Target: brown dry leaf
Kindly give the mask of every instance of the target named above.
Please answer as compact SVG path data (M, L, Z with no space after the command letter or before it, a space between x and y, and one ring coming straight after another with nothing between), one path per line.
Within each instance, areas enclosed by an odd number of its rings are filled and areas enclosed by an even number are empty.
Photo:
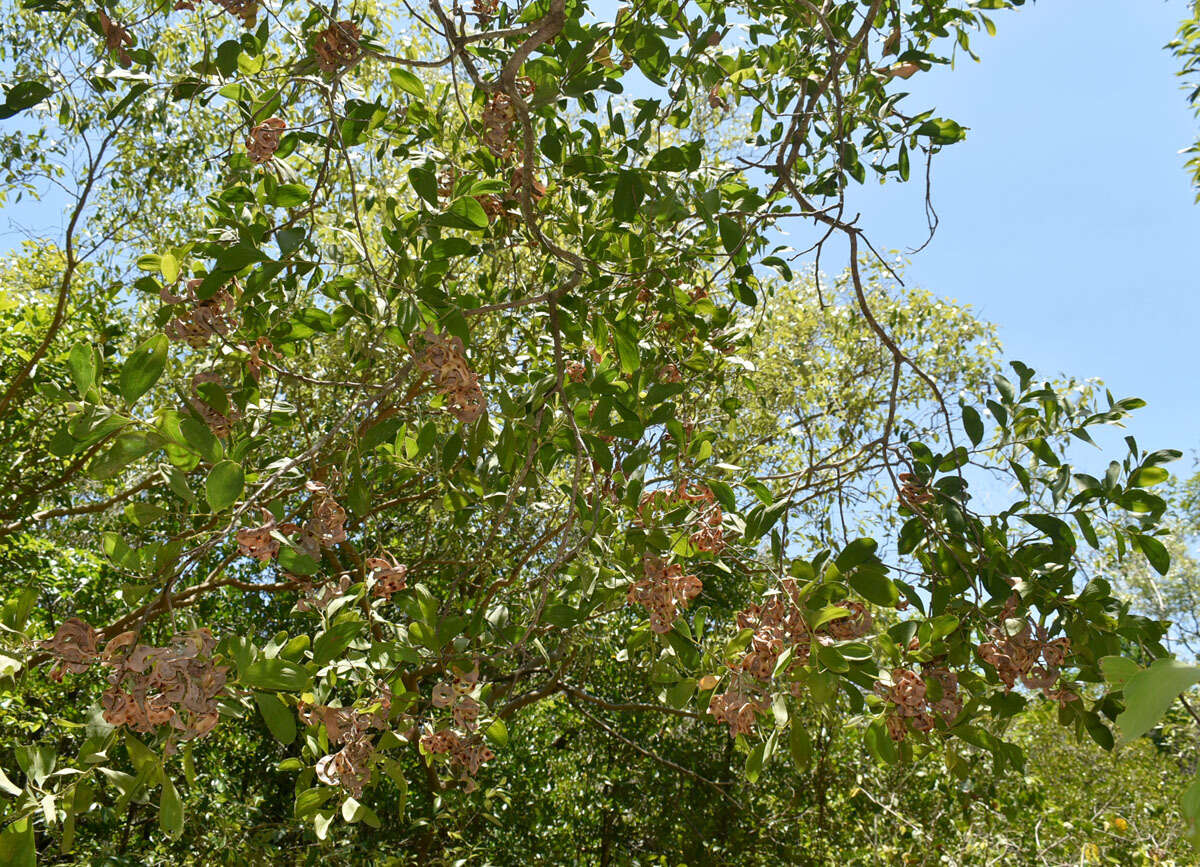
M921 70L920 65L913 62L897 63L889 67L882 67L874 70L879 74L884 76L889 79L895 78L908 79L917 72Z

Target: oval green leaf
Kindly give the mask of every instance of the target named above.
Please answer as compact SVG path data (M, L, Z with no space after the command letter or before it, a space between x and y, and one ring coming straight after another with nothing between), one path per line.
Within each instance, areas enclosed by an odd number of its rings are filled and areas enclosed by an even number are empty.
M121 369L118 385L121 396L130 404L134 403L155 384L163 372L167 360L168 340L164 334L157 334L149 339L130 355Z
M206 482L206 497L211 508L217 512L221 511L234 503L241 494L244 486L244 474L240 463L228 460L223 460L215 465L210 473Z
M296 664L277 658L261 658L245 668L240 675L241 682L255 689L271 692L277 691L298 692L308 689L313 681L307 670Z
M285 703L276 696L269 693L255 692L254 697L256 702L270 732L277 740L286 745L291 743L295 739L297 732L297 724L294 716Z

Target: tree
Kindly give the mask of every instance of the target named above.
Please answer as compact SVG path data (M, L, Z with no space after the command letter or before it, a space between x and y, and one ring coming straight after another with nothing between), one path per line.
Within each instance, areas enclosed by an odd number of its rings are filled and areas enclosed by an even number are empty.
M1193 3L1191 14L1181 22L1176 38L1167 45L1181 62L1179 74L1188 90L1188 102L1200 110L1200 81L1196 78L1200 70L1200 4ZM1193 156L1187 162L1187 166L1192 172L1193 185L1200 189L1200 156ZM1200 141L1185 150L1184 153L1200 154Z
M13 261L24 326L6 331L0 418L12 445L4 459L0 536L21 577L4 609L4 671L21 712L3 722L18 731L1 843L26 861L54 846L121 854L148 844L186 856L198 807L207 833L273 852L344 840L348 862L397 846L423 863L471 850L464 827L504 818L502 776L528 773L544 743L599 773L598 749L646 761L648 785L679 785L704 809L730 799L736 773L755 782L782 752L801 757L845 729L886 765L940 753L1019 768L1023 753L1002 734L1036 689L1059 704L1060 723L1108 748L1122 692L1101 693L1101 659L1129 651L1163 657L1163 624L1131 613L1103 580L1082 581L1076 535L1098 547L1098 530L1166 571L1157 485L1178 453L1137 447L1093 476L1066 464L1065 445L1097 425L1119 424L1142 403L1040 378L1018 361L999 374L991 332L960 309L908 289L841 207L844 186L874 176L908 181L911 162L965 138L957 122L902 108L903 82L991 23L984 11L1020 3L872 2L629 7L607 22L564 0L423 12L370 3L341 11L303 2L109 3L96 10L36 0L4 26L16 78L4 105L37 121L5 142L15 191L39 174L75 179L63 238ZM779 227L812 231L818 253L845 241L846 271L836 282L794 275ZM1019 486L1019 499L992 515L976 509L970 495L998 474ZM620 818L601 815L594 859L611 863ZM45 565L94 575L99 598L44 574ZM733 858L746 830L713 813L713 833ZM221 811L233 803L260 813L251 832ZM70 167L29 145L64 138ZM819 815L836 800L822 775ZM204 765L208 745L229 763Z

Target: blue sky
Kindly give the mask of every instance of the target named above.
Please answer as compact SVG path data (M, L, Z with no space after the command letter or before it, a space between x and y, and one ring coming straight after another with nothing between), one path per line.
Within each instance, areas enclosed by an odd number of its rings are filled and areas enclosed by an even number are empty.
M1170 53L1162 49L1188 8L1184 0L1044 0L1011 13L995 14L998 36L971 41L982 62L962 57L954 68L910 78L909 110L931 106L971 128L966 141L945 150L933 163L933 200L942 222L931 245L913 258L906 277L938 293L972 305L981 316L998 324L1007 357L1020 359L1041 373L1103 378L1116 397L1140 396L1150 404L1135 414L1129 430L1143 447L1200 448L1200 332L1200 212L1179 152L1196 138L1197 130ZM921 184L869 185L854 192L852 202L876 247L908 250L926 238Z

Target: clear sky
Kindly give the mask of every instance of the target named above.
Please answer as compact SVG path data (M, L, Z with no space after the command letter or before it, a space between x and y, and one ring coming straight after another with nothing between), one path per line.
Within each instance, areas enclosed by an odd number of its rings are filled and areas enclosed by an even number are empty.
M931 245L911 260L908 279L971 306L997 325L1007 354L1042 372L1102 378L1117 397L1139 396L1150 404L1135 414L1129 430L1143 447L1200 449L1200 212L1178 151L1194 141L1198 131L1170 53L1162 49L1188 8L1185 0L1044 0L1010 13L995 13L998 35L971 40L981 63L962 57L954 68L911 78L909 111L929 106L971 128L965 141L943 151L933 163L933 201L942 222ZM851 201L876 247L906 250L922 243L927 235L920 183L882 187L870 182Z

